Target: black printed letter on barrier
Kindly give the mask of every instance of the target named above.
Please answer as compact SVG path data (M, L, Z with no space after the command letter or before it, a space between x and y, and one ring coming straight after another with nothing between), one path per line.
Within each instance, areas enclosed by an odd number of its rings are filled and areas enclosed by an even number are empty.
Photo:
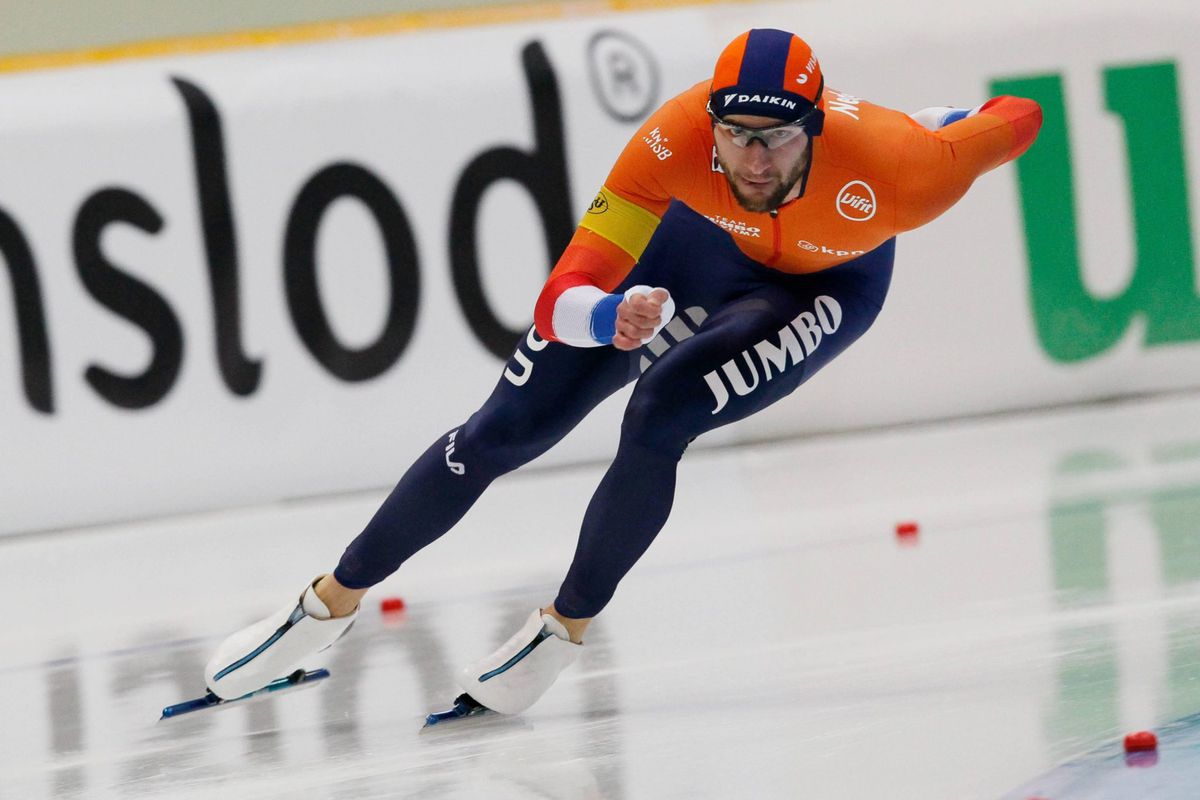
M84 202L76 218L73 236L73 248L77 270L86 288L98 302L143 330L152 342L152 358L140 375L124 376L97 365L87 367L85 378L95 391L112 404L127 409L142 409L156 404L171 390L181 369L183 344L182 330L178 319L164 298L139 279L118 269L102 253L100 243L105 228L116 222L126 223L150 234L157 234L163 228L163 219L147 201L130 191L118 188L106 188L95 193Z
M484 293L479 269L478 236L478 215L483 194L499 180L510 179L525 187L535 202L543 227L546 249L550 257L547 274L567 246L574 231L575 218L571 211L561 106L556 76L541 44L533 41L523 49L522 59L531 97L536 144L532 153L509 147L497 147L483 152L468 164L458 182L452 204L449 235L449 246L454 284L461 305L474 334L488 350L500 359L507 359L529 325L517 330L507 328L492 310Z

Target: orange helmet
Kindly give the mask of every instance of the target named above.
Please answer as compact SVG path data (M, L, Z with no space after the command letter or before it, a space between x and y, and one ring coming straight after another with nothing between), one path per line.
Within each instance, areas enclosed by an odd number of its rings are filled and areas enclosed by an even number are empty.
M732 113L772 117L788 122L805 121L805 128L810 136L820 135L825 113L819 108L824 82L821 68L809 45L795 34L773 29L752 29L735 38L723 51L717 60L709 95L709 111L719 119Z

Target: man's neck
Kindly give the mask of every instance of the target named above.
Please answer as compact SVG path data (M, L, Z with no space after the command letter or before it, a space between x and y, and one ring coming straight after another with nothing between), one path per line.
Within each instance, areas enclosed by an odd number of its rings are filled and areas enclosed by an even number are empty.
M812 145L811 139L802 158L805 160L805 166L798 178L794 183L791 189L779 205L780 207L800 197L803 189L806 184L808 176L811 170L812 162L811 163Z

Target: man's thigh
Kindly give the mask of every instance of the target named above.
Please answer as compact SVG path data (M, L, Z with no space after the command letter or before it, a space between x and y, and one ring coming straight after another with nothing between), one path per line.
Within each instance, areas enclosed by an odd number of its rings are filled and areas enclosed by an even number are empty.
M644 373L630 402L635 414L653 414L657 426L666 426L692 437L753 414L786 396L828 364L865 333L880 312L890 277L892 250L890 243L872 258L846 270L839 268L766 285L713 310L692 335L671 345Z
M611 347L579 348L542 339L531 329L507 361L497 383L489 397L467 422L465 432L467 438L488 449L500 448L508 452L506 459L516 466L541 454L564 436L598 404L637 376L632 354Z

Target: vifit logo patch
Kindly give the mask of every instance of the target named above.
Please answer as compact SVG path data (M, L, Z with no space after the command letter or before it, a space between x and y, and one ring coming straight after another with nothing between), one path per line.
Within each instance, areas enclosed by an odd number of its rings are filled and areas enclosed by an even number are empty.
M869 185L862 181L853 181L843 186L836 199L836 206L839 214L846 219L857 222L869 220L875 216L877 206L875 193Z

